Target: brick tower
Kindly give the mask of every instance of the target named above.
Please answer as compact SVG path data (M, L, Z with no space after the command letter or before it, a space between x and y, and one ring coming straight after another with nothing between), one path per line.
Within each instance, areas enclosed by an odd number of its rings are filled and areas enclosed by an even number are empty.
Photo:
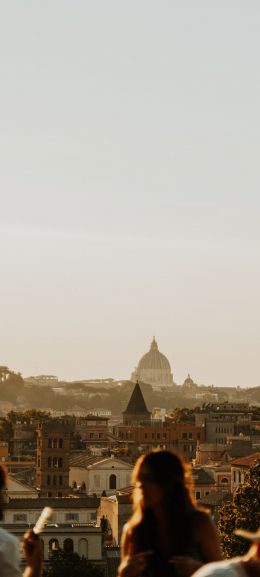
M69 462L70 440L70 431L68 423L64 420L51 420L46 423L40 425L37 431L37 451L36 474L36 486L39 491L40 497L63 497L67 495L69 491Z
M128 425L146 423L151 421L151 412L148 410L138 381L137 381L134 388L126 409L123 413L123 424Z

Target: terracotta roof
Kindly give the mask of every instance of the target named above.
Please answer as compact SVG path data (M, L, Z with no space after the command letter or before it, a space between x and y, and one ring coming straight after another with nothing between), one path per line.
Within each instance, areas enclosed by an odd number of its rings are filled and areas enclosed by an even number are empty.
M80 498L66 497L64 498L40 498L36 499L28 498L22 498L12 499L5 505L6 510L13 509L41 509L46 506L49 506L54 509L61 509L66 508L70 509L87 508L98 508L100 500L96 497L88 497Z
M123 411L123 414L140 415L146 415L144 414L150 415L150 413L147 408L139 383L137 382L135 386L125 411Z
M256 452L256 453L249 455L248 456L236 459L231 461L231 466L238 466L250 468L253 464L255 461L260 459L260 452Z

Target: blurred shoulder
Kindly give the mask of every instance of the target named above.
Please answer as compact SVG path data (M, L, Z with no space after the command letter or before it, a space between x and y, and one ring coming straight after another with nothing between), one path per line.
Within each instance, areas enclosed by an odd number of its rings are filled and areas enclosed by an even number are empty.
M243 573L240 561L237 557L233 559L215 562L206 564L194 573L193 577L242 577Z
M8 546L12 547L15 549L19 550L19 542L17 538L12 534L7 531L1 527L0 528L0 548L2 549L7 547Z

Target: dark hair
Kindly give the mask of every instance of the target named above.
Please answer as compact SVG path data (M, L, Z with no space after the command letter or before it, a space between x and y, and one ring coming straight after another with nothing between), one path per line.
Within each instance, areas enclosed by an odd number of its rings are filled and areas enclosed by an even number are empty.
M153 509L146 507L143 497L143 489L148 482L159 486L162 492L162 496L160 505L165 522L165 531L162 537L169 555L184 554L187 540L190 541L191 537L190 533L191 529L190 516L196 510L191 492L191 485L188 467L177 454L164 450L156 450L141 456L136 463L133 473L133 479L135 486L133 497L133 513L128 524L125 540L122 544L124 553L131 555L149 549L158 550L159 537L158 528Z
M6 486L7 477L7 473L6 469L3 464L0 464L0 491L2 491Z

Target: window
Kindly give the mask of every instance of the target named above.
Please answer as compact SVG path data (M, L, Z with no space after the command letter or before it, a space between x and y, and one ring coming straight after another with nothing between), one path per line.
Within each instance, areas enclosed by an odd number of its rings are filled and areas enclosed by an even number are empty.
M49 549L48 547L49 552L49 556L51 556L53 552L57 550L58 548L59 550L59 541L57 539L53 538L49 541Z
M74 549L74 544L72 539L70 538L66 538L68 539L65 539L63 546L64 551L67 553L73 553Z
M48 448L52 448L52 440L50 437L48 440Z
M200 440L200 433L197 433L197 439Z
M58 439L53 439L53 446L52 444L53 448L57 448L58 446Z
M52 492L48 492L47 495L48 498L51 498L52 496Z
M79 519L79 514L77 513L70 512L65 514L65 520L68 521L78 521Z
M160 433L157 433L157 439L160 439L161 436Z
M96 512L91 512L90 517L91 521L96 521L97 516Z
M51 479L50 475L47 475L47 485L50 485L51 483Z
M99 437L100 439L104 437L103 433L99 433Z
M195 492L195 496L196 500L200 499L201 497L201 492L202 491L198 490Z
M187 439L187 432L183 432L182 434L182 438L185 439Z
M51 468L51 461L52 461L50 456L48 459L48 468Z
M58 463L58 467L61 468L63 467L63 459L60 457L59 456Z
M13 522L27 522L27 514L25 513L17 513L19 514L14 514L13 517Z
M56 480L56 475L54 475L53 478L53 485L56 485L57 479Z
M59 477L59 485L62 485L63 483L63 478L61 474Z
M192 433L190 432L188 433L189 439L192 439Z
M144 435L145 440L146 439L148 438L148 434L146 432Z
M78 551L80 556L80 557L84 557L87 558L88 556L88 543L87 539L81 538L79 541Z
M59 439L59 448L63 448L63 439Z
M53 460L53 467L57 468L58 464L58 460L57 457L54 457Z
M109 481L109 489L116 489L116 475L112 474L111 476L110 474Z

